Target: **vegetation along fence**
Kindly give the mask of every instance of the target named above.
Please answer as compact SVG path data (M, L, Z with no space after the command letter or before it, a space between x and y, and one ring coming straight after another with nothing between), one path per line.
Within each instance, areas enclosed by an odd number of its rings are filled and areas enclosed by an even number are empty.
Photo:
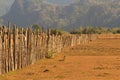
M10 24L8 24L8 28L4 27L0 27L0 74L6 73L10 71L14 71L15 70L20 69L34 63L42 58L48 57L46 58L48 58L55 55L55 54L60 52L65 48L81 44L90 43L88 42L97 38L96 35L86 35L88 34L74 35L69 34L57 35L51 34L51 30L49 29L46 31L42 29L40 32L40 30L36 30L34 31L30 28L25 29L21 28L17 28L15 24L11 30L10 28Z

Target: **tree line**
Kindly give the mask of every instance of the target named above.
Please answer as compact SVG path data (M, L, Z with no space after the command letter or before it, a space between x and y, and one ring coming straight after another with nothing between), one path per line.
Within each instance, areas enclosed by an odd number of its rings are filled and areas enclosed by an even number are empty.
M81 27L78 29L73 29L69 32L72 34L120 34L120 28L118 27L113 28L103 27Z
M66 33L75 34L120 34L120 27L108 28L110 27L82 27L78 28L74 28L69 31L68 32L61 29L55 28L51 29L51 34L53 34L58 35L56 34L61 35ZM32 28L33 30L40 29L42 28L38 25L36 24L32 26Z

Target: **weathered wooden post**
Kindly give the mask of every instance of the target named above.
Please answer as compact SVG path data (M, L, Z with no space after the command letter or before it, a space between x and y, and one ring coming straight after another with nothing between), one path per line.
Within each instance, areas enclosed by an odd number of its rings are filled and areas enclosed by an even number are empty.
M18 58L17 65L17 69L21 69L22 65L22 50L23 42L22 44L23 40L23 37L22 39L23 35L23 31L22 30L24 29L19 29L19 31L17 32L19 32L17 40L18 40L18 48L19 48L17 52L19 52L17 54Z
M28 55L27 61L27 65L28 65L32 64L30 63L31 55L31 33L32 33L30 28L28 29L27 40L27 57Z
M17 46L18 42L17 43L18 35L18 31L16 27L16 25L14 25L13 38L14 49L13 50L13 54L14 66L14 70L16 70L18 65L17 66L18 62L17 64L18 59L17 56L18 58L17 54L18 56L17 52L18 44Z
M2 28L2 33L1 37L2 41L2 49L1 58L2 60L1 61L2 65L1 66L2 68L1 73L5 73L5 32L6 30L4 25Z
M50 29L48 29L47 32L47 47L46 45L47 50L46 57L48 57L49 47L50 35Z
M34 34L35 36L34 31L31 35L31 63L32 65L35 61L35 47L34 38Z
M24 63L24 67L27 66L27 57L28 59L27 54L27 42L28 36L27 38L28 32L28 27L25 31L24 44L24 49L23 47L24 52L23 56L24 56L23 60L24 58L24 62L22 63Z
M23 27L21 30L20 43L20 55L21 53L20 62L20 68L23 68L23 63L24 57L23 59L24 55L23 57L24 52L23 50L24 46L23 36L24 37L23 31Z
M2 61L2 37L1 39L2 35L1 33L0 38L0 74L2 74L2 64L3 66Z
M11 43L11 33L10 26L10 22L8 22L8 71L11 71L12 69L11 65L12 63L11 64L12 58L12 56L11 53L12 55L11 50L11 46L12 48Z
M39 30L40 29L36 30L36 40L35 45L36 43L35 47L36 47L37 59L38 61L40 58L39 49L38 44L39 46L39 40L38 36L39 32Z
M6 33L5 35L5 73L9 72L8 71L8 37ZM7 30L6 29L6 31L7 31Z
M36 31L36 38L35 36L36 42L35 43L37 56L37 59L38 61L41 57L41 48L42 46L43 48L43 44L41 47L41 42L40 43L41 39L40 34L39 36L40 30L38 28ZM44 45L45 45L45 44L44 43Z
M46 40L44 40L44 35L45 37L44 33L41 33L40 38L40 45L41 49L40 47L41 51L41 57L44 58L45 58L46 51L43 51L47 48L45 46L47 45L43 42L46 42Z

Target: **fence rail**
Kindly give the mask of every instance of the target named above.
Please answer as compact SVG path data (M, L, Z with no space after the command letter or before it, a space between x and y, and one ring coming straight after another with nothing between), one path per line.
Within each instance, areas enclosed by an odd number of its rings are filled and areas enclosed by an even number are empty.
M29 28L25 30L22 28L20 29L15 26L17 25L14 25L13 29L10 29L10 24L8 24L8 28L4 27L0 27L0 60L0 74L6 73L10 71L14 71L15 70L20 69L34 63L42 58L45 58L49 54L53 53L55 54L60 52L65 48L81 44L89 43L90 40L93 40L97 38L97 35L88 34L90 35L85 34L77 35L69 35L71 34L63 35L56 35L52 34L51 36L51 32L49 28L47 32L37 30L33 32L31 28Z

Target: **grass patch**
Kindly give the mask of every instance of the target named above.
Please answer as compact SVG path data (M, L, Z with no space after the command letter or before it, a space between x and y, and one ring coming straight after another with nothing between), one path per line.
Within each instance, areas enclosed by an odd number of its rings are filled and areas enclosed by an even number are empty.
M4 76L0 75L0 80L4 78L2 77Z
M46 58L50 59L55 57L55 52L53 51L48 51L46 57Z
M109 75L109 73L104 73L100 74L96 75L96 76L101 77L105 77Z
M95 67L94 70L102 70L106 68L103 67Z
M10 76L18 73L18 70L14 71L11 71L6 74L6 75Z
M60 78L61 79L65 78L65 76L59 75L54 78Z

